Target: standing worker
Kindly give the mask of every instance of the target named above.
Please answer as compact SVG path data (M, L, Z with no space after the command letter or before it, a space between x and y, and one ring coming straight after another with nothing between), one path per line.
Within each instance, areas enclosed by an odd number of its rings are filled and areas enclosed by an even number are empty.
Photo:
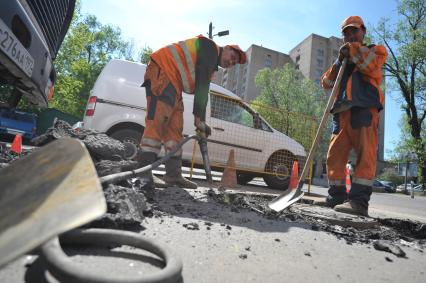
M368 205L372 191L372 184L375 177L378 139L379 111L383 110L384 96L380 87L382 79L382 66L386 62L387 52L383 45L367 45L363 43L366 31L363 21L359 16L351 16L342 21L341 28L344 43L341 47L338 59L323 75L321 79L322 86L326 89L332 88L342 62L345 57L348 62L344 71L336 99L331 111L333 115L333 130L327 157L327 174L329 181L328 196L323 204L333 208L337 211L359 215L368 216ZM353 180L350 192L346 194L345 181L345 171L351 149L354 149L357 155L357 161L354 169Z
M243 65L246 61L246 54L236 45L227 45L223 47L218 46L211 40L202 36L193 38L168 45L158 50L152 54L145 75L143 85L146 89L147 101L147 112L145 120L145 128L137 158L140 168L156 161L161 148L161 143L164 144L166 153L172 150L183 138L183 110L182 91L194 95L194 104L193 108L194 122L197 132L208 137L211 133L211 129L205 121L210 82L214 72L218 70L218 66L229 68L238 63ZM197 189L197 184L188 180L182 176L182 150L180 150L165 163L166 173L163 178L167 186L177 186L186 188ZM153 186L153 173L148 171L147 175L151 189Z

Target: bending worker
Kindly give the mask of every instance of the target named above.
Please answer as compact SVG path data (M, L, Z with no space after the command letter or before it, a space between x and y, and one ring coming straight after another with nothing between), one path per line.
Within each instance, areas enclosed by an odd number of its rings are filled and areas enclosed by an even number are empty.
M218 66L229 68L238 63L243 65L246 61L246 54L236 45L217 46L212 40L202 36L193 38L168 45L158 50L152 54L145 75L143 85L146 89L147 103L147 112L145 120L145 127L137 159L141 168L156 161L161 148L161 143L164 144L166 153L172 150L183 138L183 106L182 95L183 91L189 94L194 94L194 104L193 108L194 124L197 130L206 136L211 135L211 130L206 121L206 107L208 100L210 82L214 72L218 70ZM182 157L182 150L180 150L165 163L166 172L164 176L164 180L167 186L176 186L195 189L197 184L186 179L181 175ZM152 172L148 172L148 177L152 188L154 184ZM160 181L156 177L156 183Z
M379 111L383 110L384 96L380 87L382 79L382 67L387 57L387 51L383 45L370 45L366 46L363 42L366 31L362 18L355 16L350 16L343 21L341 27L344 43L340 49L339 57L336 61L323 75L321 79L322 86L326 89L332 88L343 59L347 58L348 62L344 71L338 94L331 111L333 115L333 131L327 156L327 172L329 183L328 195L324 204L338 211L365 216L368 216L368 205L372 191L372 184L375 177L378 139ZM345 171L351 149L354 149L357 155L357 161L354 169L353 180L350 192L347 194L345 186Z

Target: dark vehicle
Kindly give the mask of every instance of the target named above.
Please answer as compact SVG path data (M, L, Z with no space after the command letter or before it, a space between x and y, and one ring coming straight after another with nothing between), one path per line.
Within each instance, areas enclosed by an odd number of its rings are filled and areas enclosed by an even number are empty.
M19 134L24 138L29 140L36 136L36 124L37 116L34 114L21 111L3 108L0 108L0 136L13 136Z
M374 192L378 192L395 193L396 191L396 190L390 183L386 182L386 181L374 180L373 185L373 190Z
M53 92L56 75L53 65L54 60L71 22L75 5L75 0L2 0L0 12L0 88L10 90L4 86L11 87L12 91L8 95L7 101L2 103L4 107L15 108L22 96L26 96L31 103L41 107L47 107L49 99L53 96Z

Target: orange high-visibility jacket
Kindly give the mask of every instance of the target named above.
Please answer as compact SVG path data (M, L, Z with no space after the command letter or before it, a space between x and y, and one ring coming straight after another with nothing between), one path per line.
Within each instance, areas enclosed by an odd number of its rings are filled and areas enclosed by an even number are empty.
M210 83L212 77L215 71L217 71L222 48L218 46L211 40L200 35L200 36L171 44L160 49L151 55L151 60L157 63L166 74L178 93L184 92L195 95L194 100L194 106L193 113L204 121Z
M349 54L348 63L344 72L340 86L339 91L331 111L333 113L341 112L355 106L368 108L375 107L380 110L383 109L384 96L380 86L382 79L382 67L386 60L388 55L385 47L381 45L374 45L366 46L356 42L349 44ZM321 79L322 86L326 89L332 88L336 79L340 64L336 59L334 69L332 65L323 75Z

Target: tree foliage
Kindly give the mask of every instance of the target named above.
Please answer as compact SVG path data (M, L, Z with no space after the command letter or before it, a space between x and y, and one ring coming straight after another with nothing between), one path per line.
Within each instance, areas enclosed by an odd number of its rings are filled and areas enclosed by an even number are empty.
M300 73L290 64L287 64L283 67L272 70L268 68L263 69L258 72L255 80L256 84L260 89L260 94L253 102L253 106L273 127L294 139L303 145L307 151L310 149L318 124L317 120L322 115L324 107L325 95L322 89L309 79L304 79ZM320 150L323 156L327 146L323 143ZM257 105L267 105L273 108L261 107Z
M151 48L148 46L144 46L140 52L139 54L140 62L144 64L148 64L150 60L150 57L153 52L152 48Z
M426 172L426 141L424 132L425 130L426 106L426 2L423 0L401 0L398 5L398 21L396 25L391 26L389 19L382 19L374 29L376 38L387 47L389 54L388 60L384 66L387 76L389 77L388 84L391 90L397 90L400 94L400 98L401 106L404 111L408 128L409 137L402 140L400 149L404 149L414 151L417 156L419 164L421 178L424 183Z
M65 39L58 53L55 63L57 74L54 99L50 102L50 106L78 117L82 117L88 97L96 79L107 62L114 58L123 58L130 59L133 52L133 42L125 41L122 37L120 29L109 25L102 25L94 15L81 15L79 5L75 12L73 21Z

